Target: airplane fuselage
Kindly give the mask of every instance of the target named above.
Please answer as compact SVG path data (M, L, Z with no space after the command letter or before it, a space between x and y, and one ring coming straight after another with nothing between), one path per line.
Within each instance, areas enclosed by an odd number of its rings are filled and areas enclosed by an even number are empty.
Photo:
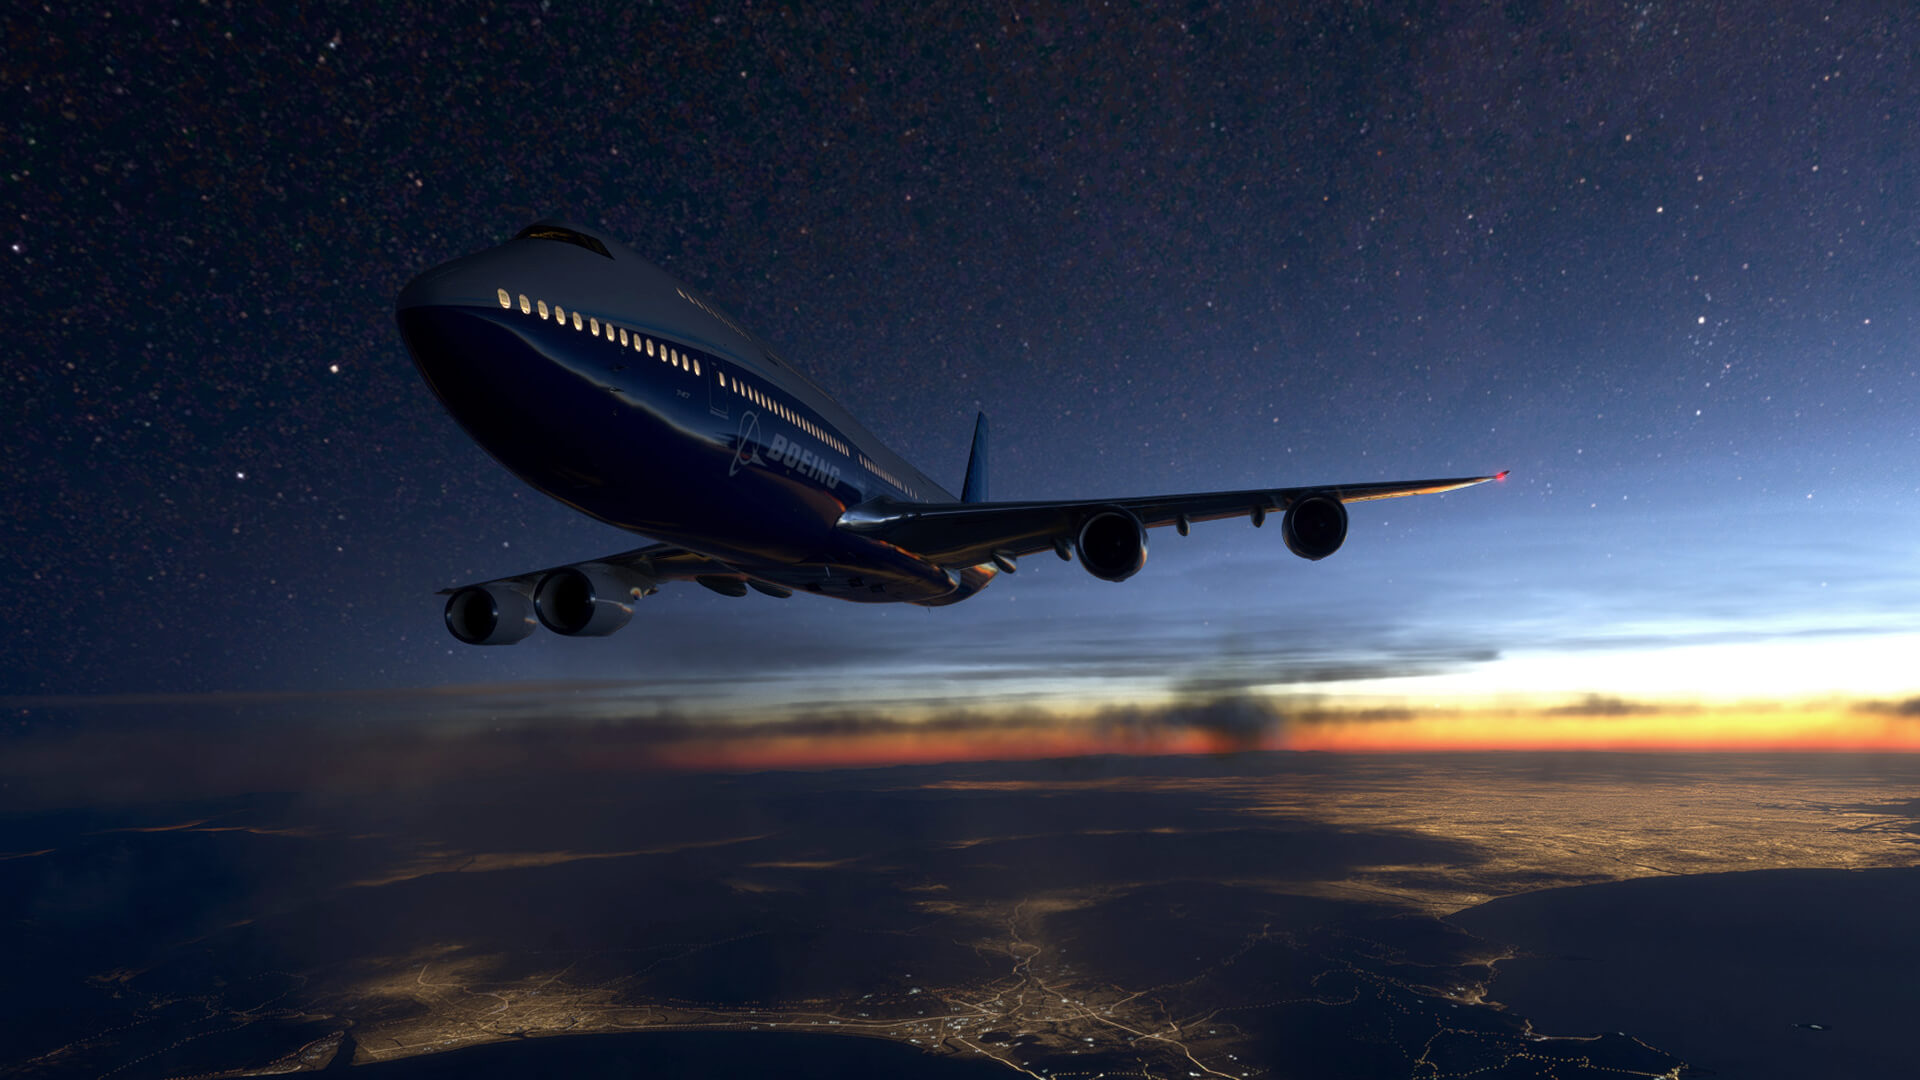
M398 322L418 370L469 435L516 475L540 491L608 524L707 555L771 585L867 602L951 603L985 586L993 568L953 573L891 545L835 528L846 509L882 496L903 502L950 501L954 498L859 426L848 413L710 302L630 251L570 226L542 222L499 247L431 269L406 286L399 301Z

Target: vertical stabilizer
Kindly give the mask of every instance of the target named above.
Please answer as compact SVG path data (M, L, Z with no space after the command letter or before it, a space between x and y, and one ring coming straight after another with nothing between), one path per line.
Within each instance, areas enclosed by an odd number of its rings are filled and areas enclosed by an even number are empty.
M977 417L970 455L962 490L962 501L966 503L978 503L988 501L988 418L982 411Z

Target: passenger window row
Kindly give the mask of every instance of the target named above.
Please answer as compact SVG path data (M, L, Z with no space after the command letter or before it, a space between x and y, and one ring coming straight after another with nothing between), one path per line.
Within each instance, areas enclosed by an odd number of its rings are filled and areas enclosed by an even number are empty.
M584 318L577 310L569 314L558 303L550 307L546 301L530 301L526 294L517 294L517 305L522 314L537 314L544 321L549 319L563 326L570 324L576 330L584 330L596 337L603 337L608 341L660 359L696 376L703 374L699 358L651 338L593 317ZM496 294L501 308L511 310L515 305L516 297L501 287Z
M723 373L719 378L722 386L733 390L736 394L774 414L847 457L849 451L841 441L814 422L770 396L747 384L736 376L730 382Z
M904 492L913 498L917 499L921 497L919 493L909 485L898 479L888 471L862 454L858 456L859 462L868 470Z
M686 292L682 289L676 288L676 292L684 299L731 329L737 334L748 341L756 340L728 316L715 307Z
M540 319L572 327L660 359L697 376L703 373L699 359L665 343L593 317L584 317L577 311L569 313L557 304L550 306L545 300L533 301L525 294L514 295L499 287L496 298L503 309L510 310L517 306L523 314L537 314ZM719 385L773 413L845 456L854 457L845 444L816 423L736 377L729 382L725 374L715 370ZM861 455L859 459L870 469L904 490L909 490ZM730 321L701 305L730 326ZM682 291L681 296L697 303ZM734 327L744 338L746 333Z

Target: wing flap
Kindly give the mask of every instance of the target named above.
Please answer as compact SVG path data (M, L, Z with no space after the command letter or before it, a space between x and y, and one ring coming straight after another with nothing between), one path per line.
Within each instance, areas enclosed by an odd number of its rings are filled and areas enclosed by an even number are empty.
M1358 502L1450 491L1505 477L1505 472L1487 476L1187 494L1116 499L987 503L909 504L882 499L853 508L840 518L841 529L901 547L948 569L989 563L996 554L1015 557L1052 549L1058 540L1073 541L1083 520L1101 510L1120 508L1130 511L1148 527L1246 517L1286 511L1296 500L1311 494L1329 494L1345 502Z

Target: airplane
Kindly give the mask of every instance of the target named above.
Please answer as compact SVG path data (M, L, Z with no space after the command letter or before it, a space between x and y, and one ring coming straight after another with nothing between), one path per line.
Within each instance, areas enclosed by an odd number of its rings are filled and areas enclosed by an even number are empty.
M786 598L800 592L859 602L944 606L972 597L1027 555L1050 551L1113 583L1131 578L1147 561L1149 529L1244 516L1257 526L1278 512L1283 543L1302 559L1321 560L1341 548L1348 530L1347 503L1454 490L1507 475L1064 501L988 501L988 418L977 415L970 457L958 498L880 442L831 397L711 300L600 232L546 218L496 247L434 267L410 281L397 298L397 324L418 371L465 432L505 467L540 492L601 521L658 542L602 558L446 589L445 624L456 639L472 645L516 644L541 625L566 637L606 636L628 624L637 601L670 582L692 581L722 595Z

